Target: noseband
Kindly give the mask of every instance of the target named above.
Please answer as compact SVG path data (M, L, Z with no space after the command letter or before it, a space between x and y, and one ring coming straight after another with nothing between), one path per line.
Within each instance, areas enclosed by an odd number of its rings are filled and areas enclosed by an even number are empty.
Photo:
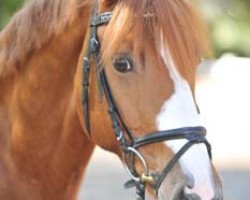
M104 93L108 106L108 111L116 138L120 145L123 153L123 162L131 178L125 185L126 188L136 187L137 200L145 200L145 189L146 185L152 186L157 195L160 187L163 181L168 174L170 172L181 157L189 148L195 144L202 143L206 145L208 153L211 160L211 147L205 137L206 135L206 129L203 127L187 127L176 129L154 132L156 133L147 134L143 137L138 138L134 136L121 117L112 94L105 72L104 68L100 66L100 45L97 34L97 28L108 23L112 16L112 12L106 12L98 15L98 3L94 7L90 27L90 36L86 53L83 64L83 83L82 81L83 88L82 95L83 93L82 101L85 120L85 125L89 135L90 133L89 105L88 101L90 65L90 58L93 57L99 88L99 99L102 100ZM179 140L181 139L186 139L187 143L173 156L161 173L154 173L150 171L144 158L138 149L146 145L172 140ZM135 168L135 158L137 158L144 168L144 172L140 175Z

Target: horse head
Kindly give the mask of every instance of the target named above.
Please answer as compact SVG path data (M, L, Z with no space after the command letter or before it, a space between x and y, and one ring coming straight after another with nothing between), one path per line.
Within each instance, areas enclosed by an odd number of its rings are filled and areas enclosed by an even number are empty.
M145 187L152 197L167 200L179 199L206 200L214 199L218 200L222 199L221 184L216 171L211 161L210 146L205 137L206 131L200 121L200 113L194 97L195 87L195 73L201 58L207 51L209 46L206 37L206 32L200 17L191 4L186 1L146 0L128 0L116 1L106 0L93 5L93 13L90 17L90 28L84 43L82 54L85 63L79 62L78 73L76 80L78 99L78 112L83 127L90 140L105 149L116 153L124 163L132 179L127 185L131 185L137 187L138 199L143 199Z

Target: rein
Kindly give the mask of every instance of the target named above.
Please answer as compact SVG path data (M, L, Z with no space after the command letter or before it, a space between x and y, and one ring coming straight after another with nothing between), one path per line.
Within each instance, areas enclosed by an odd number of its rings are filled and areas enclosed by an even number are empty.
M206 135L206 129L203 127L187 127L163 131L159 131L154 133L148 134L137 139L126 125L121 117L107 79L104 68L100 64L100 45L97 34L97 28L108 23L112 16L112 12L98 13L98 4L96 3L93 10L90 26L90 36L86 53L84 59L83 65L82 100L85 123L86 128L90 136L89 100L88 94L89 90L90 59L92 55L95 65L96 77L98 81L99 91L99 100L102 101L104 94L108 105L108 111L112 124L113 130L122 150L123 156L123 162L127 171L131 178L125 185L126 188L136 187L137 200L145 200L145 189L147 185L153 188L157 196L159 188L169 172L170 172L181 157L187 150L195 144L202 143L206 145L210 158L212 160L211 147L205 137ZM138 149L143 146L151 144L158 143L170 140L178 140L181 139L186 139L187 143L177 152L167 164L161 173L154 173L150 171L144 158ZM144 172L140 175L135 168L135 157L139 160L144 168Z

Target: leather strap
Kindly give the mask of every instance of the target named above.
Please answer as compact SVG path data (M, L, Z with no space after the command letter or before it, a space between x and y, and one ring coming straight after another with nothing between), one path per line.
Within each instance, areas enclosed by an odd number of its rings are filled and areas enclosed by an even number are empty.
M206 135L206 129L203 127L187 127L183 128L175 129L163 131L152 133L143 137L139 138L136 138L134 141L134 147L137 148L149 144L161 142L169 140L171 140L186 139L190 141L197 141L199 140L203 141L206 139L204 138Z
M207 145L207 141L205 140L193 140L188 142L178 151L168 163L164 169L163 170L161 174L158 178L155 184L155 190L157 194L158 192L158 191L162 183L166 177L172 169L174 166L186 151L195 144L200 143L205 143L205 145ZM211 149L209 144L208 152L211 157Z
M97 1L92 12L92 17L90 25L90 37L89 42L84 59L83 63L82 72L83 70L82 93L82 99L83 109L85 121L85 126L89 135L91 135L90 119L89 112L89 101L88 103L89 95L89 84L90 64L90 58L93 53L94 55L94 60L97 72L99 69L99 54L100 46L97 35L97 27L104 24L108 23L112 16L112 12L101 13L103 14L98 15L98 4ZM99 84L99 100L101 101L102 99L102 92L101 85ZM96 73L98 82L100 84L99 78L98 73Z

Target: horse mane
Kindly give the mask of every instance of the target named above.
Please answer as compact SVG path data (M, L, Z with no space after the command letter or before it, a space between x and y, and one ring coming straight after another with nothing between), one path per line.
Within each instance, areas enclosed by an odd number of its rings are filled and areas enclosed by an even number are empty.
M141 46L141 48L155 47L159 52L160 43L159 39L163 36L165 44L169 49L171 55L177 67L185 70L190 76L194 76L196 67L204 55L208 55L210 53L210 49L207 30L200 15L189 0L124 0L119 2L116 6L111 20L103 34L104 40L102 46L103 58L103 62L109 62L119 46L125 42L123 40L129 36L135 46ZM151 46L146 46L149 41ZM139 51L134 48L134 51Z
M108 25L104 38L110 38L102 43L102 48L105 49L103 56L107 61L121 43L124 37L132 32L136 33L133 37L136 44L144 44L145 37L150 37L152 41L159 46L159 33L163 33L164 39L177 66L189 70L193 69L198 63L200 59L209 49L209 43L207 39L207 32L200 15L194 8L188 0L120 0L115 7L112 19ZM26 4L12 19L4 30L0 32L0 77L14 71L25 62L25 59L34 51L39 49L49 41L52 37L60 34L70 25L79 14L80 9L88 3L88 0L77 0L73 1L65 0L29 0Z
M25 6L17 13L15 15L5 29L0 32L0 77L8 74L11 72L16 71L17 67L23 64L28 56L34 51L40 49L44 45L54 36L61 34L74 20L78 16L81 9L87 2L87 0L77 0L73 1L65 0L31 0L26 2Z

